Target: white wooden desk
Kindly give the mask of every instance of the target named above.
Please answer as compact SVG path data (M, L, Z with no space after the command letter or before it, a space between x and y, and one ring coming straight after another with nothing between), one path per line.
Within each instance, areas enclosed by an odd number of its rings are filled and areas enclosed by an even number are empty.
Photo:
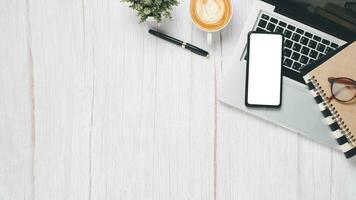
M83 200L123 199L134 200L250 200L269 199L356 200L356 165L346 160L342 154L308 140L297 134L225 106L218 102L216 97L218 81L221 77L227 55L232 51L253 1L243 0L234 0L234 16L230 25L220 33L214 35L214 44L209 48L205 41L205 34L197 30L191 23L188 13L189 1L182 2L174 11L173 20L164 22L159 29L209 50L212 57L206 59L149 35L148 24L138 24L135 13L118 0L1 0L0 5L0 200Z

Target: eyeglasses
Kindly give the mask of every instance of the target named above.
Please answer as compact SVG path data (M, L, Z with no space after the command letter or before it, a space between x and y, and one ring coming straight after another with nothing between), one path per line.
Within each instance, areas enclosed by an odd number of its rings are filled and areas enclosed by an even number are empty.
M332 96L328 98L329 102L333 99L335 99L340 102L344 103L348 103L352 101L356 98L356 81L349 78L343 77L336 78L332 77L331 77L327 79L330 82L331 86L331 90Z

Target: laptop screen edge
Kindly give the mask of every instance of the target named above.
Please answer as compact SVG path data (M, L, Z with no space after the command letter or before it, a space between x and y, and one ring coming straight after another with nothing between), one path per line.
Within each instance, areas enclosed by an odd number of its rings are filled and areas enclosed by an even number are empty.
M300 22L317 29L321 31L329 34L346 41L348 42L352 41L356 39L356 34L349 30L335 23L312 14L299 9L298 11L293 4L286 1L274 0L260 0L262 1L270 4L274 6L275 6L275 8L274 12L276 12L283 15Z

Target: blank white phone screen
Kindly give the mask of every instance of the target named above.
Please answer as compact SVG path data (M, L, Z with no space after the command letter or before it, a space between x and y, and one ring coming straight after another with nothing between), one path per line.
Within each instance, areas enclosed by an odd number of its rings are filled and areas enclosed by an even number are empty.
M283 39L281 35L275 34L251 33L249 42L248 71L248 86L247 103L253 105L265 105L276 106L280 105L281 85L282 47Z

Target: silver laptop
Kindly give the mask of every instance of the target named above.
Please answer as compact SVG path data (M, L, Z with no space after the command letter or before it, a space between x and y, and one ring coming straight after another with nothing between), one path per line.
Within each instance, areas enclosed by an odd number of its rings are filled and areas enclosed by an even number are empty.
M242 33L234 51L224 71L218 94L219 100L224 103L302 134L322 144L332 147L338 146L329 128L326 124L318 107L308 90L302 79L300 72L300 68L322 57L336 49L348 41L355 39L355 27L346 27L342 20L336 20L336 18L340 19L344 12L356 12L350 8L350 5L345 5L345 0L271 0L267 1L256 1L244 26ZM283 80L282 105L280 109L260 108L254 108L246 107L244 102L245 94L245 85L246 55L247 33L252 30L283 33L284 37ZM339 25L335 21L341 22Z

